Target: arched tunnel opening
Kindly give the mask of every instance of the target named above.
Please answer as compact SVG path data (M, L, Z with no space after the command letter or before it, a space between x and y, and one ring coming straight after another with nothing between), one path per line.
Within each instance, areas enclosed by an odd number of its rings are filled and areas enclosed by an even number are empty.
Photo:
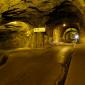
M65 2L64 2L49 15L50 17L47 23L45 23L49 26L49 30L53 31L54 35L50 35L53 36L57 36L57 35L61 38L57 41L68 43L77 42L79 43L80 30L83 28L81 27L83 22L83 17L81 16L83 16L81 12L72 2L68 1L67 1ZM56 29L56 32L60 32L59 33L59 36L58 33L56 33L55 32ZM55 42L55 41L53 38L54 42Z

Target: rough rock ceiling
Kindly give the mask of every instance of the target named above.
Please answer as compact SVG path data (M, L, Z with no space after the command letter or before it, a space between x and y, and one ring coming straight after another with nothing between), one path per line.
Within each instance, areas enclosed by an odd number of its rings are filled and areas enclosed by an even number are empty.
M56 6L60 5L60 3L64 0L7 0L9 1L5 0L0 0L0 13L4 13L2 12L9 10L13 10L14 8L15 11L19 11L18 14L22 9L24 11L25 10L29 13L36 15L37 13L41 14L39 13L43 14L40 12L46 13L52 11L52 9Z
M19 17L17 18L21 17L19 18L24 17L24 18L27 17L25 18L30 19L31 22L35 23L36 21L41 22L40 18L41 20L42 18L42 17L48 14L50 13L48 12L52 12L56 6L58 6L65 0L7 0L9 1L5 0L0 0L0 10L1 16L2 18L2 13L6 18L6 16L9 17L13 16L14 17ZM46 20L47 16L45 19L43 17L43 21L44 20Z
M2 18L2 13L6 18L6 16L9 17L13 16L14 17L21 17L19 18L23 17L27 17L25 18L29 19L34 23L37 21L43 23L42 21L44 20L48 20L46 18L49 18L47 17L45 18L46 15L50 13L51 12L64 1L65 1L67 0L0 0L0 6L1 20ZM82 7L79 9L84 8L84 0L68 0L68 1L72 1L77 5L75 6ZM41 17L43 17L44 15L44 18Z
M33 10L29 8L33 7L36 8L41 11L52 11L52 9L56 6L60 5L61 3L62 2L67 0L0 0L0 13L5 12L3 11L10 10L16 8L18 8L18 10L25 10L25 9L29 11ZM80 4L83 8L85 5L85 4L84 0L69 0L67 1L72 1L78 4L79 5Z

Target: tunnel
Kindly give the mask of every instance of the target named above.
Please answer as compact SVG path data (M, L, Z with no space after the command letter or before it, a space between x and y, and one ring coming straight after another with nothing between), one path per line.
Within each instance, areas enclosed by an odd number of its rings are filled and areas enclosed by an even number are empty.
M3 77L0 77L0 85L19 85L17 84L24 85L64 85L66 80L70 64L71 60L73 56L75 45L79 44L81 41L80 37L81 35L81 31L80 31L82 28L83 19L81 11L70 1L66 1L68 0L65 1L58 5L52 6L51 11L48 6L45 10L42 6L45 6L42 4L38 9L38 5L36 4L27 8L24 10L20 10L17 8L9 9L2 13L1 12L0 35L0 49L1 54L0 61L2 68L0 70L0 74L2 75L3 73ZM33 3L32 2L24 0L23 2ZM42 3L51 3L47 1ZM41 4L41 2L38 3ZM46 10L49 9L48 11Z

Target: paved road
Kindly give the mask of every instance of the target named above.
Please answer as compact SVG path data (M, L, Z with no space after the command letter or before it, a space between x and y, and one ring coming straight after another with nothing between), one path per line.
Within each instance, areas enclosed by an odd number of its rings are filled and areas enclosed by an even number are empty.
M65 85L85 85L85 45L83 44L84 45L81 44L79 45L75 48L75 49L71 62L69 70L67 79Z
M60 63L64 63L62 62L66 59L64 57L72 51L72 47L68 46L58 46L57 48L41 49L20 49L16 51L17 50L11 51L10 51L6 54L8 55L8 59L7 63L2 66L0 66L0 85L55 85L56 79L57 81L61 80L64 74L64 70L65 70ZM61 59L60 57L61 54Z

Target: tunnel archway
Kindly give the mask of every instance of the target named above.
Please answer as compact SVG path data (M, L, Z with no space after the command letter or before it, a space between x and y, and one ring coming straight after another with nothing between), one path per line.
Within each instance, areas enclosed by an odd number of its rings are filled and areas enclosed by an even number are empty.
M82 14L79 8L76 6L70 1L64 1L60 6L55 8L55 10L51 13L49 15L50 17L47 23L46 24L50 27L49 30L52 30L57 29L57 28L58 27L60 26L60 28L59 28L58 29L60 29L60 34L61 41L63 41L62 37L64 33L66 30L66 29L70 28L74 28L77 29L79 36L80 34L81 24L83 23L83 19ZM64 23L66 23L66 26L63 26Z

